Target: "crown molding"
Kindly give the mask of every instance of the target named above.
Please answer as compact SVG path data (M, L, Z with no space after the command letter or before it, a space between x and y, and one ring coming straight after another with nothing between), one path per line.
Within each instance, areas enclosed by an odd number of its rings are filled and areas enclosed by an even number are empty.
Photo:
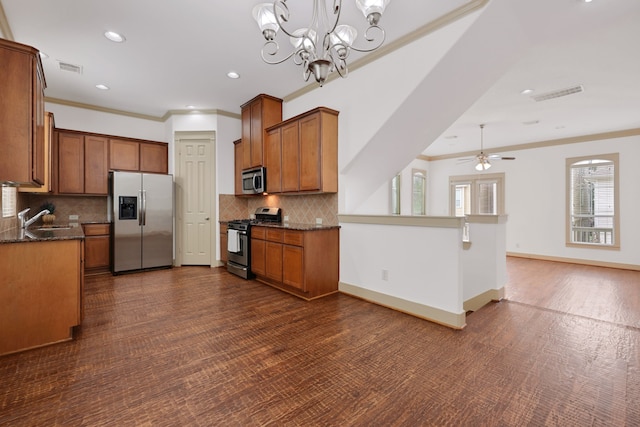
M56 98L49 97L45 97L45 102L96 111L124 116L146 120L160 122L164 122L172 116L177 115L206 114L224 116L236 119L241 119L241 115L223 110L214 109L200 110L169 110L162 116L154 116L115 109L88 104Z
M557 139L506 146L492 148L484 151L488 154L499 152L507 152L557 146L570 144L587 142L627 137L640 135L640 128L634 128L630 129L600 133ZM415 158L422 160L432 161L452 159L460 157L473 156L478 155L478 150L434 156L428 156L421 154Z

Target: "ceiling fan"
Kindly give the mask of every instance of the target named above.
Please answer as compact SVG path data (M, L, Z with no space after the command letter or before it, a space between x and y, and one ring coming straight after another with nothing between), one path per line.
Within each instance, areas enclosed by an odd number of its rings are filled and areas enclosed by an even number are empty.
M473 157L467 158L463 158L457 160L460 163L476 160L475 170L480 171L488 170L491 166L490 160L515 160L515 157L510 157L502 156L498 154L485 154L483 150L483 134L484 124L480 124L481 148L480 153Z

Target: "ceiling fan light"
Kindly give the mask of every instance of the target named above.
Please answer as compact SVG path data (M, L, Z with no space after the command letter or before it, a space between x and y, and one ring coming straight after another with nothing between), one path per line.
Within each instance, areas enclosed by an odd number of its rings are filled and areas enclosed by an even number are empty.
M262 3L255 6L252 11L253 16L266 40L273 40L279 29L279 27L274 12L274 3Z
M481 171L488 170L491 166L490 162L487 160L481 160L476 164L475 168L477 171Z

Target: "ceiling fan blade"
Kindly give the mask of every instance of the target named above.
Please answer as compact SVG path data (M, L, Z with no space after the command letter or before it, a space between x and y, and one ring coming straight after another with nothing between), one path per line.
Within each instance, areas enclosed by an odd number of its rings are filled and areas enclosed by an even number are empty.
M515 160L515 157L512 157L502 156L498 154L492 154L487 157L491 160Z
M476 157L470 157L466 158L461 158L457 159L457 163L459 164L461 163L465 163L476 160L478 158Z

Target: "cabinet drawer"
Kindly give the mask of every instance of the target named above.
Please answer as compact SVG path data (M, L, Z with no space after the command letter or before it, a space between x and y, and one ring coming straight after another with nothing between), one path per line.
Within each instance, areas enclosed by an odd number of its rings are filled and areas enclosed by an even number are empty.
M87 236L92 236L109 235L110 229L110 224L84 224L83 227L84 234Z
M278 229L272 229L270 228L266 230L266 240L276 242L282 242L283 240L283 231Z
M256 239L265 240L266 229L263 227L252 227L251 230L251 238Z
M303 246L304 236L303 231L298 231L288 230L284 232L284 243L290 245L299 246Z

